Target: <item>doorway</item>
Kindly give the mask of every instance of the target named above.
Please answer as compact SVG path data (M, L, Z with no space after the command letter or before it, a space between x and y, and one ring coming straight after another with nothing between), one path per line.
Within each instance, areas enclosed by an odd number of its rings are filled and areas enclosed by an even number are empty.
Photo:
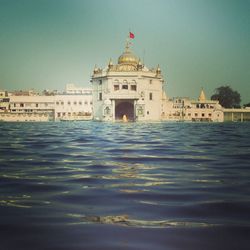
M134 111L134 102L131 100L118 100L116 101L115 112L115 119L118 120L123 120L123 116L126 115L126 117L128 120L129 121L134 121L135 116Z

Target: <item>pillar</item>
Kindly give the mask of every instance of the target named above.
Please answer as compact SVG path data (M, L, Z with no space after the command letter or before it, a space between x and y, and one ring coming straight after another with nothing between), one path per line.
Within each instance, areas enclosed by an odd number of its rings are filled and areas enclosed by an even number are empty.
M111 100L112 106L112 111L113 117L113 121L115 121L115 100L113 99Z

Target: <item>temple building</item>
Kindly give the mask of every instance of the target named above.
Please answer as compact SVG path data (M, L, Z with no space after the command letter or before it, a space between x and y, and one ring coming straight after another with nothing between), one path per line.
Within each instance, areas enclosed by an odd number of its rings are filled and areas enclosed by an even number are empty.
M161 120L163 109L163 99L165 95L163 88L164 81L162 76L160 67L158 66L154 69L148 69L135 54L134 55L130 47L130 43L127 40L125 50L119 58L117 64L113 64L112 60L110 60L106 68L102 69L95 67L93 73L91 81L92 82L93 98L93 119L103 121L115 121L119 120L128 121L157 121Z
M224 122L224 116L223 109L218 100L209 100L206 98L204 90L202 89L198 98L198 100L191 100L187 97L176 97L171 99L167 101L166 110L165 114L163 118L164 120L173 121L187 121L210 122Z

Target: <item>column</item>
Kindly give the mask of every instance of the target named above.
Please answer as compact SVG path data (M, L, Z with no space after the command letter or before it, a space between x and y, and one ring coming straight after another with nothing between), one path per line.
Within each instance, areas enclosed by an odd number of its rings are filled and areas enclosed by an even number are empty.
M115 100L113 99L111 100L112 108L112 120L115 121Z

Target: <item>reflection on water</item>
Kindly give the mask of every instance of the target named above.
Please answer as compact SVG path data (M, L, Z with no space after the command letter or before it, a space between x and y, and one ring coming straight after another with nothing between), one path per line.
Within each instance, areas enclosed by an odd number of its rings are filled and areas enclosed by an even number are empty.
M113 123L75 122L70 123L0 123L2 135L0 143L0 224L2 229L0 236L3 249L35 249L61 249L149 249L195 249L247 249L247 235L250 230L250 195L250 169L249 165L250 155L250 124L148 123ZM199 235L198 241L195 235ZM237 248L234 242L238 242Z
M78 218L85 223L91 223L110 224L117 225L134 227L151 228L175 227L199 227L216 226L214 225L210 225L207 223L199 223L184 221L180 222L167 220L156 221L158 220L153 221L147 220L138 220L130 218L129 217L128 215L105 216L87 216L75 215L69 214L70 217Z

